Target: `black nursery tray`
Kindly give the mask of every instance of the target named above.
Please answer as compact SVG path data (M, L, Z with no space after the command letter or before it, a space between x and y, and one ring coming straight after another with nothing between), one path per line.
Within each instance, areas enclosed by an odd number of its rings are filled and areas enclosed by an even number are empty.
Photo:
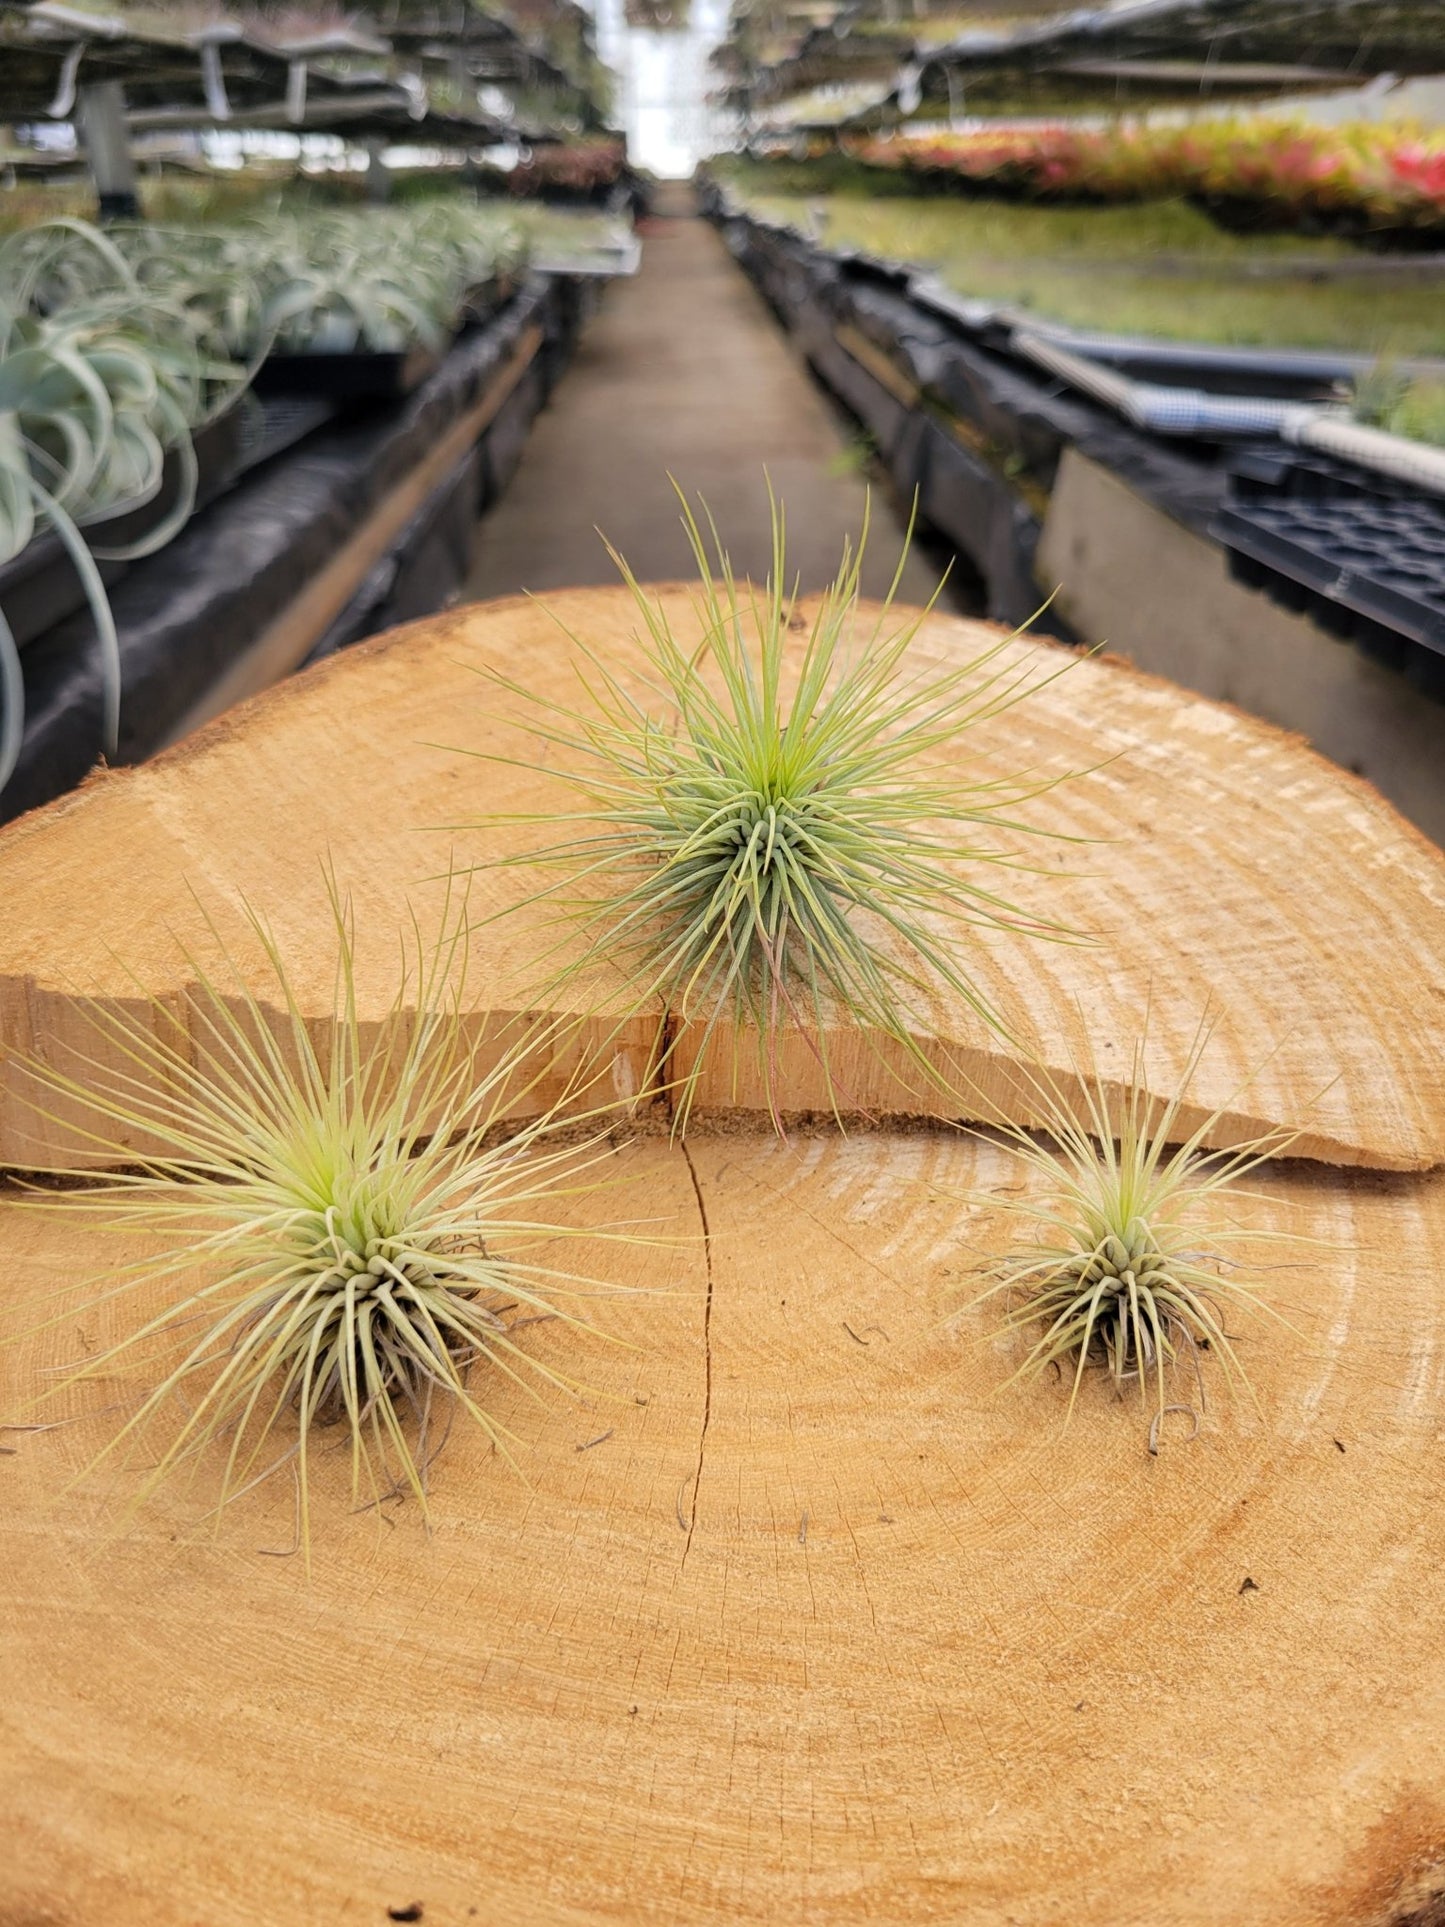
M1285 606L1308 613L1331 632L1354 640L1374 654L1388 653L1390 639L1403 639L1445 659L1445 504L1409 495L1276 490L1233 494L1220 512L1213 531L1229 552L1231 572L1247 585L1263 590ZM1429 681L1445 688L1444 663L1435 662Z
M58 536L48 529L31 541L22 553L0 567L0 607L18 646L23 647L83 607L86 595L73 561ZM223 492L239 473L243 457L245 398L197 431L194 442L197 465L196 506L197 510ZM81 532L88 545L109 549L131 546L153 531L175 505L180 484L180 463L173 451L166 456L161 485L155 497L135 509L101 522L89 523ZM105 582L116 581L128 566L127 562L96 560Z
M85 605L85 592L70 556L57 536L48 530L33 538L22 552L0 567L0 608L18 646L22 648ZM112 582L124 571L122 563L97 564L105 581Z
M260 366L254 378L254 390L261 396L298 393L349 402L384 402L401 400L422 384L440 366L441 356L432 350L420 347L396 353L271 353Z
M240 472L247 472L283 453L334 418L339 404L333 399L325 396L278 394L264 399L252 396L245 414L240 461Z
M1229 462L1230 493L1249 500L1291 499L1366 502L1381 500L1429 501L1413 483L1315 450L1272 441L1252 446L1243 444L1232 452ZM1445 513L1445 503L1435 504Z

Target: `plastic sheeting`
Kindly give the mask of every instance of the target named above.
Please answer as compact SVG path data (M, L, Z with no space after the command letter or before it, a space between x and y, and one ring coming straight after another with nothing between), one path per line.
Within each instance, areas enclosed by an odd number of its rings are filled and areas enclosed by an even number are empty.
M393 549L377 563L307 657L307 665L371 636L433 612L446 601L471 570L479 544L478 503L482 495L483 446L479 443L427 500L400 535Z

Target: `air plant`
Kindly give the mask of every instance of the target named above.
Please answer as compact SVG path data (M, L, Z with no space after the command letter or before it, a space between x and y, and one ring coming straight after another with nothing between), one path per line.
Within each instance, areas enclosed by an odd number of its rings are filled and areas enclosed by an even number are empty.
M0 562L22 553L40 527L53 527L81 577L100 640L103 684L102 747L111 756L117 749L121 677L118 640L102 580L78 526L145 503L161 486L165 450L156 422L173 427L189 453L186 426L142 338L96 315L73 312L62 324L37 321L0 312ZM18 756L23 718L23 685L11 633L0 615L0 658L4 658L5 709L0 724L0 788L7 781ZM169 515L156 537L167 540L175 518ZM182 520L190 506L182 490Z
M154 330L156 319L183 323L191 351L193 384L204 358L206 379L187 414L192 424L229 403L258 344L264 344L258 266L271 254L263 228L243 225L187 228L148 223L98 230L79 220L58 220L11 236L0 249L0 281L16 311L44 317L63 317L73 309L116 302L131 325Z
M862 546L846 545L838 575L797 643L796 593L787 587L784 510L774 501L772 573L762 592L738 583L709 518L720 582L698 523L683 498L685 526L702 579L695 603L703 641L683 640L610 547L644 623L645 670L636 689L577 636L581 707L485 673L533 705L537 735L563 752L552 767L576 800L576 810L488 820L544 824L563 838L509 861L559 868L562 878L535 893L585 939L583 956L559 966L554 992L590 965L599 950L627 973L630 1017L660 996L669 1006L659 1065L674 1081L679 1126L685 1126L705 1053L724 1022L755 1035L771 1115L781 1129L775 1055L782 1026L794 1023L822 1065L835 1111L850 1101L832 1075L826 1034L830 1013L899 1042L928 1075L936 1075L914 1039L906 1000L942 983L998 1029L1002 1023L954 940L973 930L1068 934L1015 907L983 880L987 871L1018 861L994 833L1029 831L1010 811L1051 784L983 777L965 763L964 735L1063 671L1020 662L1006 637L964 663L942 667L909 656L924 614L893 611L898 575L877 615L859 613ZM672 1053L689 1025L698 1049L692 1070L679 1077Z
M46 316L119 290L136 292L135 270L113 238L87 221L62 216L15 231L0 246L0 287L9 306L17 312Z
M263 229L240 226L208 228L170 228L146 225L131 229L111 230L145 296L183 314L205 352L216 362L239 364L248 381L270 346L263 318L264 300L260 274L269 256Z
M18 1067L110 1168L64 1174L84 1188L33 1193L34 1208L102 1219L107 1231L137 1235L145 1253L83 1291L87 1311L141 1293L162 1302L125 1335L65 1375L60 1388L147 1368L156 1377L94 1464L158 1441L135 1503L177 1473L219 1477L215 1514L280 1468L295 1467L300 1542L309 1543L311 1475L320 1434L333 1428L349 1453L353 1504L375 1504L409 1491L426 1514L428 1466L455 1414L465 1415L507 1457L510 1432L488 1403L485 1383L568 1384L520 1335L541 1318L587 1324L573 1302L614 1289L536 1256L536 1247L585 1234L552 1216L558 1201L605 1186L595 1170L610 1154L603 1137L561 1140L555 1111L513 1124L506 1107L529 1087L519 1047L479 1074L461 1019L465 918L449 916L446 935L430 948L415 930L403 943L403 978L388 1016L374 1025L358 1013L351 914L332 886L337 946L332 1012L322 1024L304 1014L272 933L247 911L269 971L270 993L257 993L220 937L221 976L188 957L194 984L181 1007L144 995L137 1015L116 1006L86 1005L98 1049L72 1071L29 1060Z
M37 325L0 311L0 564L24 551L39 528L52 526L79 574L95 621L101 650L103 694L102 747L113 755L118 735L121 675L118 641L103 582L78 528L71 504L96 498L89 493L101 472L116 473L117 438L111 393L88 357L67 343L44 340ZM0 790L8 781L20 753L23 732L24 682L13 634L0 611Z
M1242 1244L1302 1240L1296 1234L1247 1226L1228 1214L1229 1193L1262 1164L1287 1152L1298 1133L1279 1128L1225 1149L1205 1149L1224 1112L1215 1111L1186 1132L1180 1123L1187 1091L1211 1032L1207 1021L1200 1026L1173 1097L1150 1095L1146 1075L1147 1028L1135 1048L1128 1085L1112 1093L1099 1073L1078 1077L1079 1096L1071 1095L1044 1069L1021 1069L1023 1100L1045 1121L1043 1138L1009 1122L998 1127L1043 1183L1032 1196L988 1195L974 1201L1022 1219L1031 1235L992 1265L997 1280L975 1303L1005 1299L1003 1334L1029 1334L1033 1340L1010 1382L1033 1379L1057 1367L1071 1378L1065 1422L1072 1415L1087 1369L1100 1368L1121 1397L1136 1382L1143 1402L1155 1401L1149 1444L1157 1451L1159 1428L1167 1411L1203 1412L1203 1354L1216 1358L1227 1385L1252 1390L1227 1325L1231 1311L1260 1309L1288 1325L1259 1295L1236 1255ZM1199 1404L1170 1402L1169 1377L1182 1367L1194 1376Z
M338 248L319 260L309 253L278 257L270 266L277 284L263 309L263 327L281 351L314 353L399 352L420 346L438 353L444 346L456 311L451 288L419 277L416 263L371 254L359 233L351 247Z
M0 410L0 565L14 557L28 544L35 525L33 480L16 419ZM25 687L23 671L13 633L0 609L0 791L8 781L20 756L23 736Z
M118 642L104 586L93 557L133 560L166 544L184 523L194 504L197 466L190 433L234 386L242 371L205 353L185 312L154 295L143 295L115 245L82 223L11 237L0 253L0 543L0 563L21 553L40 529L53 528L79 574L99 637L102 672L102 749L113 757L118 746L121 675ZM8 779L19 756L23 726L23 678L12 634L0 614L0 789ZM156 498L171 449L177 461L176 499L142 536L125 544L86 543L79 530L105 523Z
M9 314L15 322L30 322L42 338L101 335L119 339L126 354L144 353L150 377L138 387L132 374L128 383L132 410L138 397L147 406L147 423L165 447L175 445L231 401L246 377L211 308L197 298L200 288L215 288L222 308L246 282L242 265L224 250L207 250L208 235L143 227L102 232L82 221L61 219L13 235L0 246L0 288Z
M192 432L229 405L273 345L296 353L444 347L472 290L527 258L527 224L514 212L438 202L417 210L309 215L199 228L141 225L101 231L80 220L60 219L14 233L0 245L0 564L13 558L44 528L53 528L81 576L101 644L102 750L113 757L118 747L121 678L119 648L105 590L93 558L133 560L159 549L181 529L194 507L197 474ZM24 683L14 638L0 613L0 789L16 767L23 733ZM137 540L104 546L79 534L153 501L161 489L168 453L174 455L176 498Z
M270 224L254 268L264 296L261 323L269 339L286 352L400 352L419 346L439 351L451 337L469 291L518 259L523 244L517 224L511 218L472 208L429 207L421 209L298 217L285 224Z

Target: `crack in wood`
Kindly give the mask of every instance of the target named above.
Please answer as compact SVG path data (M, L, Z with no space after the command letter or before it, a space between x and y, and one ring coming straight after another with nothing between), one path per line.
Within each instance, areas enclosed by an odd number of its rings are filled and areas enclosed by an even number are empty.
M647 1079L647 1090L653 1101L661 1104L664 1115L671 1121L675 1119L676 1108L671 1079L671 1065L678 1032L676 1015L670 1003L665 1003L658 1034L655 1057L649 1067ZM697 1179L693 1172L693 1184L696 1191Z
M704 1400L696 1463L691 1481L692 1493L685 1527L686 1535L681 1564L685 1567L695 1528L700 1484L704 1463L707 1436L710 1419L712 1383L711 1326L714 1281L710 1227L698 1173L686 1143L679 1146L686 1163L694 1192L702 1229L706 1277L706 1290L703 1321L704 1353ZM683 1522L679 1504L679 1524Z

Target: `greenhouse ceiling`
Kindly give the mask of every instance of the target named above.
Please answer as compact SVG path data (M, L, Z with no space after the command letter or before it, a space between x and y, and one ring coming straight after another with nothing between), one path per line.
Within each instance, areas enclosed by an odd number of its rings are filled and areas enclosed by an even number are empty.
M1445 61L1445 15L1438 0L1132 0L1132 4L1071 11L1056 18L1002 32L970 31L929 55L934 62L961 67L1026 66L1084 61L1109 62L1191 60L1293 66L1302 62L1356 82L1381 73L1422 74L1438 72Z
M1106 107L1254 99L1357 87L1376 76L1418 76L1445 71L1445 10L1438 0L1126 0L1126 4L1004 17L977 24L964 8L934 5L921 17L898 19L876 0L823 10L803 4L780 13L753 4L735 9L731 34L714 59L729 78L727 97L745 107L782 103L824 87L854 88L892 71L905 115L922 99L983 113L1088 111Z
M595 84L599 76L584 15L568 0L525 6L522 26L473 5L411 7L400 18L357 15L343 21L323 10L289 7L280 15L259 7L97 5L83 9L43 1L0 0L0 122L70 118L82 87L114 79L124 86L132 128L217 124L383 134L396 128L476 142L494 137L501 124L477 102L480 87L520 87L555 95L558 113L591 125L601 119ZM556 59L548 43L561 39L570 60Z

